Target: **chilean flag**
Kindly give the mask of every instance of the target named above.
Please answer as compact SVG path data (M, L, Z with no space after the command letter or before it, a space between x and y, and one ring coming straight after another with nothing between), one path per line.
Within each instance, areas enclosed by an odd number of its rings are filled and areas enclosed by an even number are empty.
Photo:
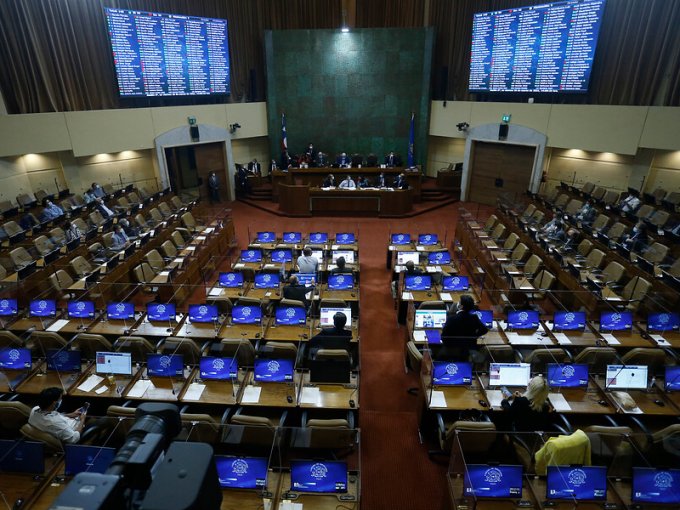
M281 144L281 148L282 152L287 150L288 149L287 144L287 137L286 124L285 113L282 113L281 120L282 137Z
M416 113L412 112L410 123L410 129L408 150L408 154L407 163L409 168L414 167L414 151L415 131L415 127L414 122L415 114Z

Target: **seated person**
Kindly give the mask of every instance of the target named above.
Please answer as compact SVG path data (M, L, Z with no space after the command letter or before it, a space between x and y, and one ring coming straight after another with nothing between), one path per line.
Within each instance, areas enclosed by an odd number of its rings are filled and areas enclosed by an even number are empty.
M309 309L310 303L306 296L309 292L313 291L313 288L300 284L297 276L293 273L288 280L288 285L283 286L283 297L286 299L301 301L307 310Z
M115 214L103 201L101 198L97 198L95 204L95 208L105 219L114 216Z
M371 153L367 156L366 161L366 166L369 167L377 167L378 165L378 159L376 155L372 153Z
M381 172L377 178L376 181L376 186L382 188L387 187L387 183L386 178L384 172Z
M340 183L339 188L342 189L356 189L356 184L349 174L347 175L345 179Z
M549 427L551 407L548 401L549 389L548 383L541 375L537 375L530 380L524 395L517 391L510 397L502 400L501 405L505 412L509 428L504 430L511 430L527 432L536 431L546 431Z
M357 187L360 188L366 188L370 187L370 183L369 183L368 179L362 176L358 176L357 183Z
M44 209L41 213L41 220L42 222L55 220L64 214L64 211L59 206L55 204L50 200L46 200Z
M309 358L312 359L315 357L318 350L323 348L332 349L344 349L350 352L352 334L351 330L344 329L347 321L347 316L341 312L337 312L333 317L334 326L330 328L322 328L321 331L309 340Z
M33 215L29 213L25 213L19 221L19 225L20 225L22 229L27 230L31 229L38 224L38 223Z
M333 174L329 174L324 180L322 184L322 187L327 188L335 187L336 185L335 179Z
M95 194L93 190L89 189L83 193L83 197L85 204L89 204L93 202L98 198Z
M319 151L316 156L316 157L314 161L314 165L317 167L324 167L328 166L328 160L327 156L323 152Z
M470 358L477 358L477 339L488 332L487 328L474 312L477 308L472 297L466 294L461 296L459 303L449 313L441 332L442 347L438 353L436 358L445 360L466 361Z
M284 170L288 169L292 162L292 159L287 149L281 152L280 161L280 165L279 165L282 170Z
M133 226L127 218L122 218L119 223L127 236L129 240L135 240L139 235L139 230Z
M409 186L406 177L404 173L400 173L395 180L393 186L395 189L406 190L410 187Z
M649 241L647 225L641 220L636 223L631 232L622 236L621 243L628 251L641 252L647 245Z
M117 224L114 229L114 232L111 239L112 239L111 250L116 251L120 251L126 248L129 244L129 239L127 235L123 229L121 224Z
M640 199L632 193L628 193L627 196L622 199L617 206L620 211L626 213L631 213L638 209L641 204Z
M59 413L58 410L61 404L63 391L61 388L51 387L41 391L38 398L38 405L32 409L28 420L29 424L42 431L52 435L64 443L77 443L80 439L86 417L86 411L78 410L68 414Z
M564 228L564 224L561 220L557 220L555 224L555 228L552 232L547 235L547 240L557 243L562 243L566 242L567 238L566 233Z
M344 152L342 152L336 159L336 164L340 166L341 167L346 167L350 166L351 162L349 156Z
M314 163L316 159L317 153L312 143L309 143L308 147L305 149L304 156L305 156L307 161L311 163Z
M584 204L579 210L576 215L576 220L581 222L585 224L591 224L594 220L596 216L598 211L594 206L592 199L588 199Z
M65 238L66 244L76 239L81 239L82 233L78 227L70 221L66 221L63 227L65 234Z
M101 198L105 196L106 194L102 187L98 184L95 182L93 182L90 189L90 193L94 194L95 198Z
M345 258L341 256L336 261L336 267L330 270L330 274L343 274L352 273L352 270L350 268L346 268L346 262Z
M399 157L393 152L395 151L391 151L385 156L384 160L384 164L388 167L390 167L401 166L401 162Z
M420 268L415 266L414 262L412 260L408 260L406 263L402 272L407 276L416 276L424 274L424 273Z
M565 253L574 250L578 243L579 239L579 232L573 228L569 228L566 233L566 241L562 244L557 246L556 249L561 253Z
M259 162L255 158L250 162L248 164L248 171L252 174L257 176L261 176L261 166Z
M319 268L319 262L317 258L312 255L312 248L306 247L303 251L302 255L299 256L297 260L298 271L301 273L311 274L312 273L317 273Z
M557 214L553 213L551 219L542 226L539 231L542 234L549 235L556 231L557 227L557 223L560 221Z

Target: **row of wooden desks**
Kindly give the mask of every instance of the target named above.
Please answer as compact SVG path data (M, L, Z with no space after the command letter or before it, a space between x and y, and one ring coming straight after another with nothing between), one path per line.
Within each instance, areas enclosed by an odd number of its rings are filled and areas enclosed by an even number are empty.
M217 284L206 290L206 300L210 302L215 302L228 300L232 301L237 300L242 297L250 297L272 302L279 302L282 298L282 286L280 285L274 288L256 288L253 282L244 282L243 286L227 288L222 287ZM308 288L312 293L310 301L317 301L323 299L333 299L342 300L349 304L359 302L359 290L358 286L351 289L343 290L338 290L330 289L326 283Z

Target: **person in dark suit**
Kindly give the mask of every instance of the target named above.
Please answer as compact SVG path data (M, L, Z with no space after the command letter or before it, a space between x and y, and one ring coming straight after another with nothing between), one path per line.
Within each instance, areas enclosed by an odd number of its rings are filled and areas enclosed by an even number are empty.
M388 167L395 167L402 166L402 162L400 157L393 152L395 151L391 151L385 156L384 160L384 164Z
M333 174L328 174L328 175L324 180L322 184L322 187L327 188L331 187L335 187L336 185L335 179Z
M259 162L254 158L248 165L248 169L251 174L259 176L261 175L261 166Z
M550 413L552 409L548 401L549 389L548 383L542 376L538 375L531 379L524 394L517 392L505 399L501 400L501 406L505 411L509 429L504 430L513 430L523 432L539 431L547 430L550 422Z
M311 360L315 357L318 350L323 348L336 349L343 349L350 352L352 334L351 330L345 329L347 317L343 312L337 312L333 317L334 326L330 328L322 328L321 331L309 340L309 347L308 356Z
M404 173L400 173L395 179L393 187L396 189L405 190L409 188L409 186Z
M346 268L346 261L344 257L339 257L336 261L336 267L330 270L330 274L341 274L352 273L352 269Z
M376 155L372 153L371 153L367 156L366 161L367 168L368 167L377 167L378 165L378 159Z
M274 171L278 170L278 166L275 160L273 158L269 166L269 172L270 174Z
M403 271L406 276L418 276L424 274L422 270L418 267L416 267L413 261L410 260L406 262L405 267Z
M370 187L370 184L367 178L362 176L358 176L357 183L356 183L358 188L366 188Z
M291 275L288 281L288 285L283 286L283 297L286 299L296 300L304 303L306 309L309 309L310 303L305 295L314 289L304 286L306 285L301 285L296 275Z
M449 314L441 332L442 347L436 358L446 360L467 361L477 348L477 339L489 331L486 327L475 313L476 307L473 298L468 294L461 296L458 306L453 310Z
M208 178L208 186L211 204L220 202L219 191L219 180L215 172L211 171Z
M626 234L622 239L622 245L630 251L639 252L643 250L647 245L649 241L647 226L643 221L638 221L630 233Z
M97 198L95 204L95 209L100 212L100 213L105 219L114 216L115 214L111 209L106 206L101 198Z
M382 188L387 187L387 183L386 178L384 172L381 172L377 178L376 181L376 186Z
M336 164L337 164L342 167L345 166L349 166L351 163L349 156L344 152L342 152L336 159Z
M280 161L280 168L284 170L288 169L292 162L292 159L289 154L288 150L284 150L281 154Z
M308 147L305 150L305 154L307 161L311 164L315 164L317 156L317 152L314 147L312 143L309 143Z
M315 166L320 167L324 167L328 166L328 160L326 156L323 152L319 151L316 156L315 165Z

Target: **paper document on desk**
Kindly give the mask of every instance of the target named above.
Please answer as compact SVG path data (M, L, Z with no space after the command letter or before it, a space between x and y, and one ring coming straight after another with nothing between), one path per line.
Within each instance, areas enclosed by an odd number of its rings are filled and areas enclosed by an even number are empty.
M246 386L244 390L242 398L240 403L250 403L254 404L259 402L262 387L258 386Z
M530 345L539 343L543 343L544 338L537 335L538 334L526 335L521 335L516 332L510 332L506 331L505 333L507 337L510 344L517 345Z
M207 227L204 231L204 233L209 234L213 233L215 229L212 227Z
M549 398L550 402L555 410L559 412L570 411L572 410L568 402L565 398L561 393L550 393Z
M303 387L301 394L301 404L309 404L317 406L321 406L321 402L320 387Z
M135 384L128 393L125 397L134 398L139 398L143 397L151 385L151 380L143 380L139 379Z
M426 271L429 273L438 273L442 272L442 268L439 266L426 266Z
M615 336L611 334L601 333L601 335L608 345L620 345L620 341L617 340Z
M669 342L660 335L650 335L653 340L658 344L656 345L665 346L669 346L670 344Z
M501 408L501 403L504 398L502 391L498 390L485 390L486 397L489 403L490 407L495 408Z
M414 330L413 332L413 336L414 342L426 342L427 338L426 334L424 330Z
M205 385L196 383L191 383L188 388L184 395L183 400L197 401L200 400L202 394L205 389Z
M95 387L103 381L103 377L101 377L95 374L91 374L83 383L76 388L79 390L84 392L88 392L92 391Z
M416 250L419 251L425 251L425 247L421 246L416 246Z
M55 321L52 325L47 328L46 331L51 332L57 332L59 331L65 326L69 323L69 320L64 319L60 319L60 320Z
M245 266L245 264L243 263L238 263L234 265L234 269L243 269Z
M277 265L272 263L269 263L265 264L264 268L269 269L276 269L277 267Z
M195 251L196 249L196 247L194 246L186 246L184 249L192 251Z
M101 386L95 390L95 393L99 395L108 391L108 387L106 385L102 385L104 386Z
M571 345L572 343L568 336L566 334L559 332L553 332L553 334L557 340L558 344L563 345Z
M447 403L445 397L444 391L433 390L431 393L430 408L447 408Z
M278 505L278 510L303 510L303 504L301 503L295 503L287 501L283 501Z
M209 294L209 296L215 297L216 296L220 296L222 292L222 288L218 287L210 289Z
M449 293L440 293L440 300L443 301L448 302L452 302L453 300L453 298L451 294Z
M413 300L413 294L410 292L402 292L402 300Z

